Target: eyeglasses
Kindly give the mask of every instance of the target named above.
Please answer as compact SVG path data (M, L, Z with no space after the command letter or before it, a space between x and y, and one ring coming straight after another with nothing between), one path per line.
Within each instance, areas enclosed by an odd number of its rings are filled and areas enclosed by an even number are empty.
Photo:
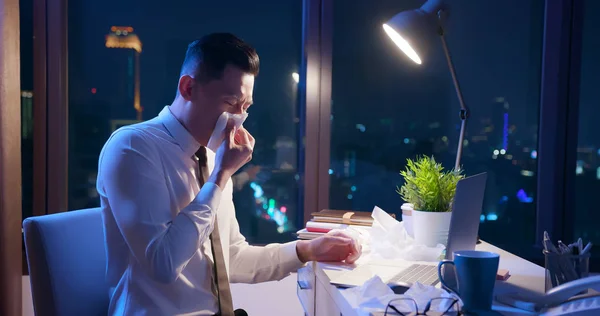
M409 316L421 315L434 316L455 316L462 315L460 306L459 305L459 299L454 297L446 298L441 297L432 299L428 302L423 310L419 310L417 303L414 299L407 297L403 298L397 298L390 301L386 308L384 316L392 315Z

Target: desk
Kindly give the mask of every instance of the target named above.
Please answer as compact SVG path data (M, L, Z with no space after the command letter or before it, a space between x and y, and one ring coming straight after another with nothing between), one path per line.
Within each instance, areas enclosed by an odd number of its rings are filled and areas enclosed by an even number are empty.
M330 284L330 279L343 272L338 265L323 263L311 262L298 271L298 281L297 295L305 311L305 315L312 316L332 316L336 315L351 316L366 316L365 312L361 313L345 294L345 290L336 287ZM506 281L497 281L495 287L495 294L501 294L518 290L533 295L540 295L544 293L544 268L487 243L483 242L476 246L477 250L496 252L500 255L499 268L509 270L511 277ZM494 302L494 309L504 315L531 315L529 313ZM373 316L382 314L370 314Z

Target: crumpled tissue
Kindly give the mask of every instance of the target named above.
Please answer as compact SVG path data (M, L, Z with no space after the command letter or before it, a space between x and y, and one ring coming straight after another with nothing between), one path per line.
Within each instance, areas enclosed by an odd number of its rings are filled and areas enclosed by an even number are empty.
M430 310L441 312L445 311L455 299L460 301L459 297L440 288L421 284L417 282L412 286L403 294L395 294L390 287L383 282L379 276L374 276L361 286L350 288L346 290L346 294L351 301L356 303L356 306L361 310L367 312L386 310L385 309L391 300L403 298L410 298L414 300L420 312L424 309L431 300L435 298L448 298L448 300L436 300L430 305ZM414 309L414 304L409 301L398 301L393 304L398 310L408 312Z
M416 244L413 238L407 233L403 222L399 222L379 207L375 206L372 215L374 221L371 229L368 243L368 247L370 259L402 259L412 261L429 261L438 262L445 249L445 245L439 244L434 247L428 247L424 245Z
M328 232L327 235L340 236L350 238L352 239L353 249L349 257L345 259L345 262L351 264L355 263L362 255L362 247L364 239L364 235L360 231L347 227L343 229L334 229Z
M240 128L245 120L247 119L248 113L237 114L233 114L228 112L223 112L220 116L217 121L214 129L209 140L207 147L215 153L225 138L225 129L229 120L233 118L236 128Z

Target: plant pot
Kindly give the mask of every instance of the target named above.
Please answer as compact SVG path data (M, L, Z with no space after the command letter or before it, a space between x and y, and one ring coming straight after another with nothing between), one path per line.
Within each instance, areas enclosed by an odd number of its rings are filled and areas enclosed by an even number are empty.
M409 203L405 203L401 206L402 214L402 222L404 223L404 227L407 233L410 237L414 238L413 221L412 219L413 205Z
M447 245L448 234L452 212L431 212L412 210L412 223L415 242L430 247L434 247L439 244Z

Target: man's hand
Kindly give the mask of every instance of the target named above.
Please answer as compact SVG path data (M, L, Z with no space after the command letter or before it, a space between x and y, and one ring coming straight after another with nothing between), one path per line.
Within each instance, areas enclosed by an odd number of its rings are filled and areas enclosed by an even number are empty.
M342 232L337 232L334 234L328 234L309 241L305 240L299 241L297 244L297 252L299 259L303 262L313 261L326 262L339 262L344 261L350 264L354 263L360 256L361 248L354 239Z
M237 129L233 123L233 120L229 119L225 132L225 140L218 149L216 153L215 167L209 181L213 182L222 188L223 188L230 177L244 165L252 159L252 154L255 142L255 139L242 127Z

